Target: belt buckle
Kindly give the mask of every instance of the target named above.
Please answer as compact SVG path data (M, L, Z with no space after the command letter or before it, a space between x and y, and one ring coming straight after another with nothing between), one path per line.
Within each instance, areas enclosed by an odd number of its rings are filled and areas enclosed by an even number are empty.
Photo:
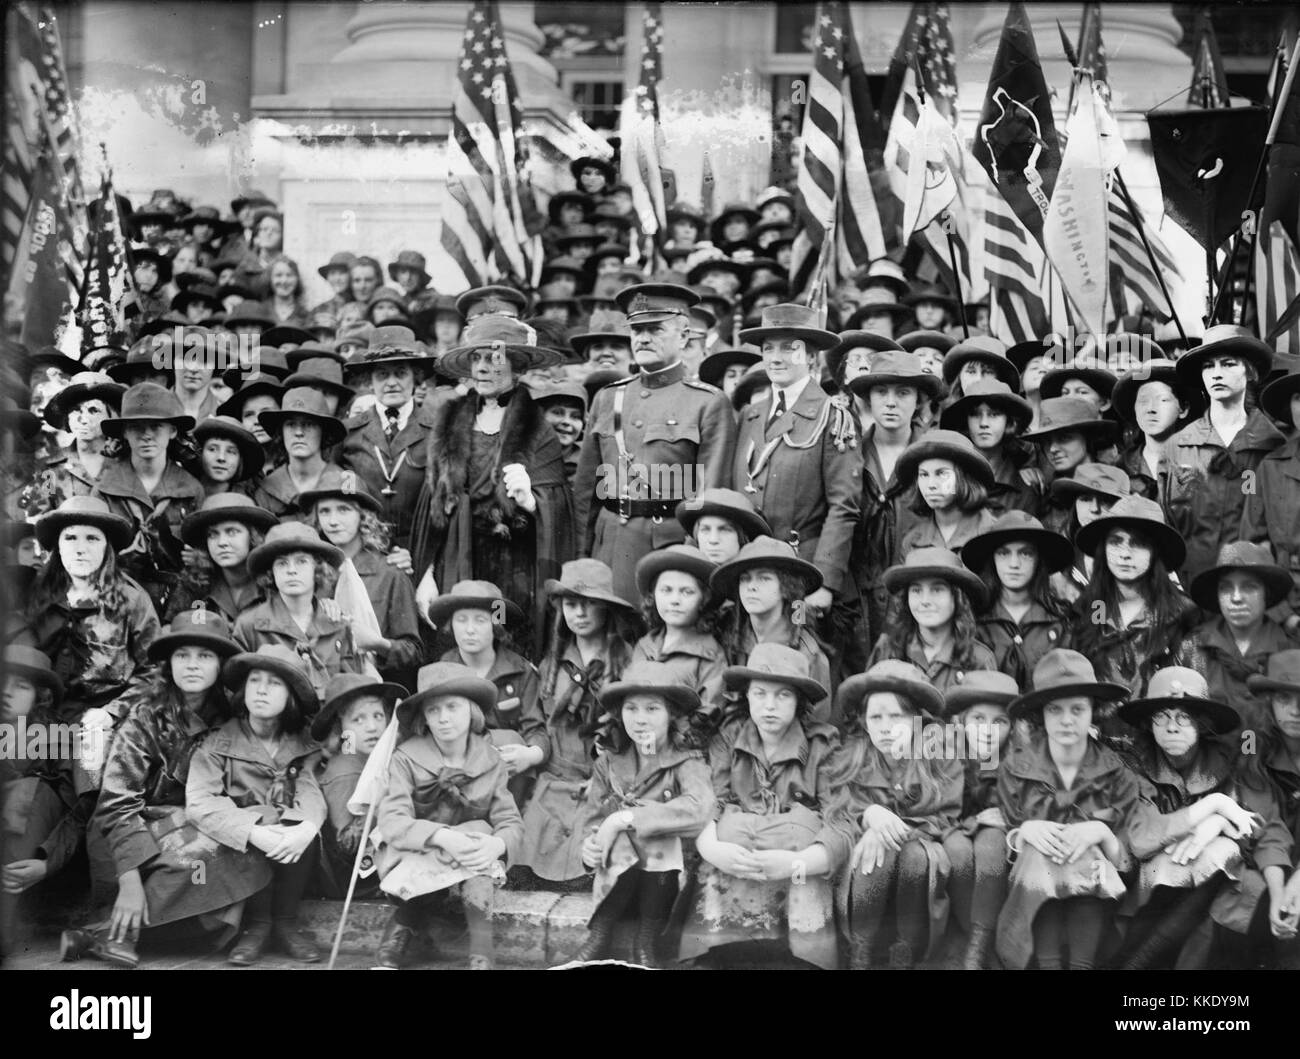
M622 524L626 525L629 521L631 516L630 505L630 498L625 493L618 498L618 516Z

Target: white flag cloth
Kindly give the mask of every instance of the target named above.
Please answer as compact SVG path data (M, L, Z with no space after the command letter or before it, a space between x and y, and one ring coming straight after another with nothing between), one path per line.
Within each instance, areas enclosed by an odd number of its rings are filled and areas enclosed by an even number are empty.
M387 791L389 764L398 739L398 721L395 715L367 759L352 795L347 802L348 811L359 816L365 815L368 806L378 804Z
M1043 225L1043 248L1087 328L1097 335L1105 334L1109 250L1107 158L1115 158L1113 141L1103 146L1103 126L1099 113L1104 107L1090 74L1082 73L1068 125L1068 142L1064 151L1056 184Z
M345 558L340 567L334 595L334 600L348 617L355 642L357 629L369 633L368 640L382 636L382 631L364 583L350 558ZM369 652L362 654L366 674L379 679L380 675Z

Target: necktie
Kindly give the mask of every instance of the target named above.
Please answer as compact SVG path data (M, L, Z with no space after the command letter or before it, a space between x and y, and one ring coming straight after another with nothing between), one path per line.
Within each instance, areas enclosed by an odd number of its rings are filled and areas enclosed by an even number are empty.
M385 433L388 439L392 439L398 431L400 413L397 408L390 407L385 410L386 421L385 424Z
M785 413L786 409L785 395L784 390L778 390L772 418L772 420L777 419Z

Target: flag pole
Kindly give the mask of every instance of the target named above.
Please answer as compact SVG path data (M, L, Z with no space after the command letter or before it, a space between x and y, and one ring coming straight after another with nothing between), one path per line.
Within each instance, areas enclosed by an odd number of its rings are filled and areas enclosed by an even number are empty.
M1300 59L1300 37L1298 37L1292 52L1281 90L1274 96L1270 127L1255 172L1247 202L1248 210L1253 207L1280 124L1281 118L1295 81L1297 63ZM1235 265L1238 247L1249 239L1251 246L1249 254L1253 254L1254 245L1258 237L1258 218L1248 234L1239 227L1231 249L1228 264L1229 281L1221 286L1211 312L1211 323L1217 316L1218 304L1224 290L1231 287L1231 270ZM1248 301L1251 270L1248 266L1243 307L1243 315Z
M945 209L940 216L940 221L946 236L950 262L952 268L960 322L964 339L969 339L970 335L960 271L957 258L955 243L951 233L955 222L951 209Z
M357 853L351 873L348 887L326 970L333 970L337 959L347 918L364 856L375 811L373 799L367 809Z

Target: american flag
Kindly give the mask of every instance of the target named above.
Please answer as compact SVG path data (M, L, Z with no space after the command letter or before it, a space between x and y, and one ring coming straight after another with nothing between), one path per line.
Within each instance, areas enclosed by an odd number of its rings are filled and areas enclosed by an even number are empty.
M904 57L909 63L899 87L897 104L890 123L883 157L894 194L903 204L901 235L904 243L917 233L948 288L970 293L969 238L966 215L965 150L957 133L957 89L954 50L947 3L915 4L900 47L912 40L914 51ZM949 252L956 251L959 275L954 277ZM944 230L932 222L944 217ZM919 167L912 164L919 156L925 158Z
M865 71L846 4L838 1L818 4L812 73L802 128L802 156L797 179L797 233L792 251L790 272L794 289L806 292L817 255L822 251L828 228L834 224L828 279L830 283L899 245L899 207L883 165L884 137L872 101Z
M1048 270L1042 250L1024 227L1003 197L993 187L986 190L983 218L983 238L985 277L989 285L990 301L989 329L994 336L1013 344L1044 336L1048 331L1048 309L1041 290L1042 279Z
M663 163L664 145L658 98L658 85L662 75L662 55L663 27L660 2L645 3L642 21L642 50L638 83L633 93L624 101L620 124L622 178L631 188L634 207L644 233L652 237L666 228Z
M468 17L459 67L458 89L452 108L452 130L448 144L449 169L440 243L461 272L466 289L505 278L533 286L541 266L541 248L537 213L529 184L521 176L527 165L527 152L521 137L522 110L507 54L496 2L476 0Z
M1269 138L1267 173L1263 208L1260 212L1255 253L1256 302L1260 334L1280 352L1300 353L1300 231L1300 81L1294 68L1300 60L1300 42L1296 43L1284 76L1274 79L1278 98L1274 104L1273 124Z
M101 191L80 309L83 354L124 339L125 326L123 304L126 295L134 286L127 258L127 243L122 230L117 201L110 174L105 173L101 187Z
M1225 70L1209 10L1203 7L1197 12L1193 32L1195 40L1193 56L1193 74L1190 89L1190 102L1192 106L1210 109L1228 108L1231 104Z
M1108 273L1108 286L1114 315L1137 314L1144 310L1162 322L1172 319L1169 307L1142 242L1139 226L1144 228L1152 252L1174 297L1177 287L1186 281L1174 256L1134 202L1137 216L1128 207L1115 179L1111 181L1107 203L1110 259ZM1102 36L1101 4L1088 2L1085 6L1077 49L1078 63L1081 70L1090 71L1106 102L1110 126L1117 127L1110 110L1107 59Z

